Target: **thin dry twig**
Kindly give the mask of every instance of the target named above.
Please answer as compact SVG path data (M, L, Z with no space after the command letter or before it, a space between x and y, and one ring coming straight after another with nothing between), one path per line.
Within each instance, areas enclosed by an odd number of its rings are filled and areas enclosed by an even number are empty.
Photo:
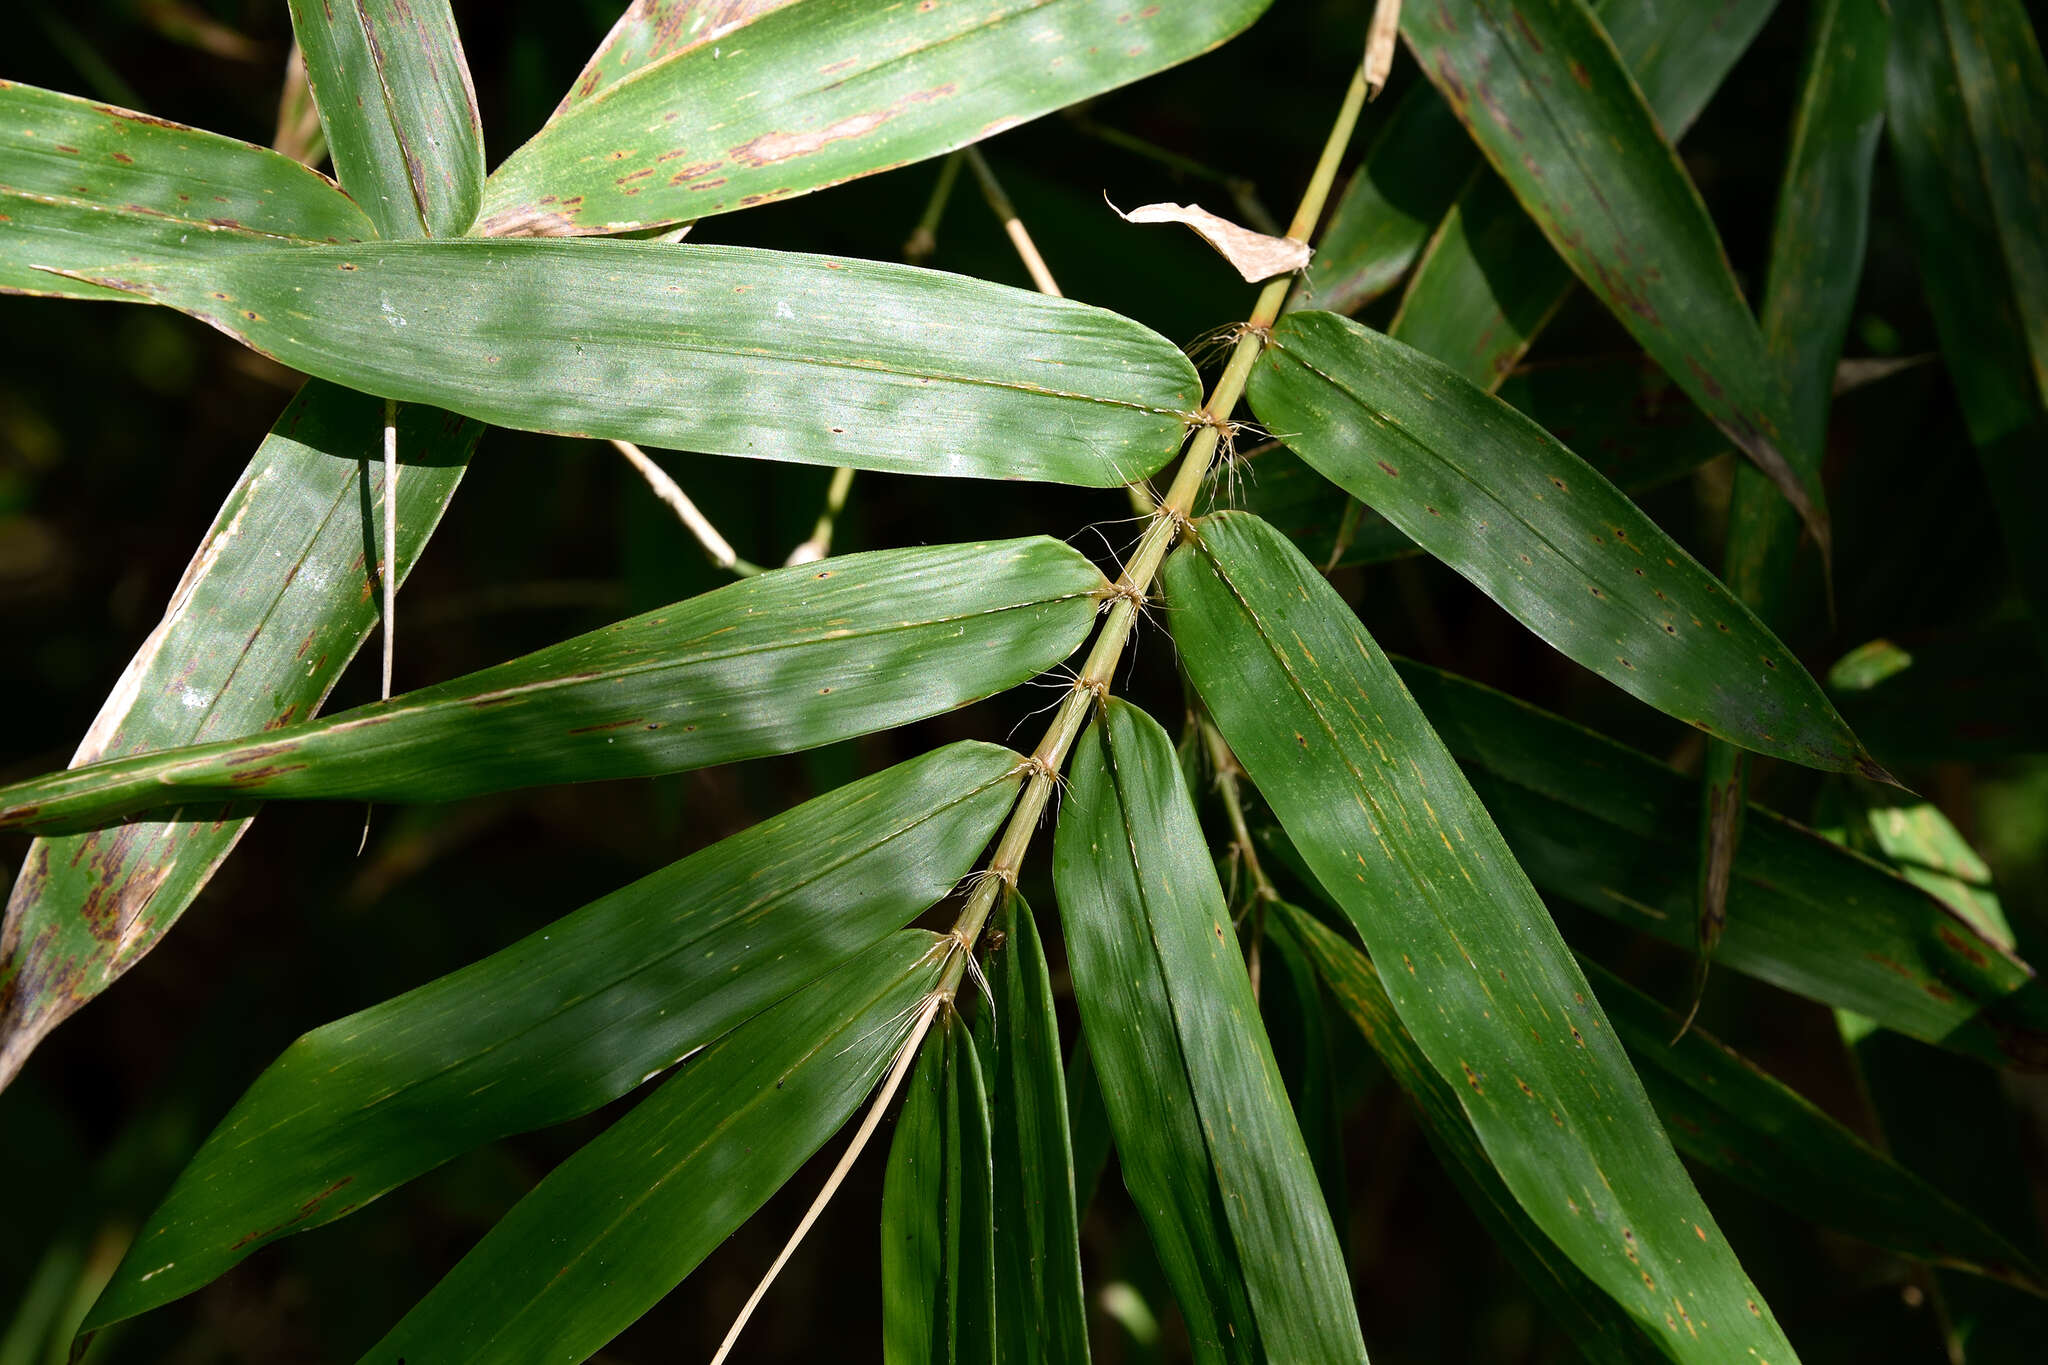
M659 499L671 508L696 539L714 566L743 577L760 573L759 567L739 557L731 545L674 480L636 445L625 440L613 439L609 442L642 476Z
M1396 50L1401 10L1400 0L1378 0L1369 26L1365 62L1365 78L1370 98L1376 99L1383 89L1390 74Z
M972 169L989 208L1002 225L1034 284L1040 292L1056 297L1065 297L1015 209L978 148L970 146L965 151L967 162Z

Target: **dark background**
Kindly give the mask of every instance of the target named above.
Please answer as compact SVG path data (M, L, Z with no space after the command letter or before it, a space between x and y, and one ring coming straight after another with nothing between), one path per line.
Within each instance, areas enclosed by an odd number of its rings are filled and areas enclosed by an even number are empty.
M383 810L358 858L359 808L281 805L268 811L158 951L52 1036L0 1103L0 1324L37 1271L76 1257L103 1273L194 1146L257 1072L299 1033L482 956L611 889L801 799L955 737L1034 740L1045 694L1027 689L954 715L812 754L665 779L523 793L447 807ZM0 781L62 766L297 379L184 317L146 308L0 297L0 675ZM452 676L721 582L674 519L605 445L492 430L403 598L396 668L400 690ZM203 1292L109 1336L93 1360L348 1362L370 1344L539 1177L618 1112L475 1152L332 1227L270 1247ZM1839 630L1814 613L1793 639L1817 673L1849 645L1990 616L2007 594L1997 531L1944 380L1930 365L1838 404L1829 465L1841 545ZM1346 1039L1348 1238L1366 1338L1376 1361L1553 1360L1570 1354L1461 1203L1363 1046ZM1123 312L1186 344L1245 312L1251 291L1191 236L1121 224L1101 201L1195 200L1231 213L1224 188L1104 140L1078 118L1056 114L985 146L1067 293ZM15 5L0 74L268 144L289 32L277 0ZM1369 4L1281 0L1248 35L1206 58L1092 103L1082 114L1251 185L1284 222L1355 61ZM1680 729L1563 661L1442 567L1419 560L1337 576L1384 644L1482 678L1685 764L1698 756ZM1808 1360L1940 1360L1917 1277L1897 1259L1814 1230L1705 1177L1707 1199ZM1746 287L1760 281L1807 14L1787 2L1683 147ZM836 548L853 549L1052 532L1108 564L1136 535L1120 493L860 475ZM880 1340L874 1228L883 1151L878 1143L782 1277L741 1350L743 1359L867 1358ZM537 129L621 7L616 0L456 1L494 164ZM622 1363L706 1358L821 1181L836 1142L674 1294L599 1357ZM937 165L929 162L784 204L706 221L693 237L893 259L923 209ZM1992 859L2023 934L2048 896L2048 767L2016 763L1912 773ZM1182 1359L1172 1303L1112 1167L1083 1231L1099 1360ZM1704 1023L1849 1122L1864 1112L1827 1011L1724 972L1708 995ZM665 462L746 557L772 564L808 532L828 476L822 470L671 455ZM1881 177L1855 355L1915 354L1934 347L1890 177ZM940 229L936 267L1027 285L1000 231L965 176ZM1729 481L1726 459L1645 500L1658 520L1712 565ZM1560 908L1569 932L1666 999L1683 993L1681 962ZM1170 642L1156 627L1141 634L1126 689L1172 726L1182 713ZM1629 349L1621 331L1581 294L1537 345L1539 360ZM1101 1307L1109 1285L1131 1288L1164 1324L1152 1345ZM1816 794L1809 774L1763 772L1764 799L1804 815ZM373 649L346 675L330 710L375 695ZM1042 858L1026 879L1049 929L1056 921ZM27 841L0 838L0 874L12 875ZM2041 1089L2014 1092L2038 1116Z

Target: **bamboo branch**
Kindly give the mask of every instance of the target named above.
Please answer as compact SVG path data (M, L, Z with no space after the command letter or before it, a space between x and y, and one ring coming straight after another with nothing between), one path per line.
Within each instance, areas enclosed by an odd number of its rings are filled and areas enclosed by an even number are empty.
M835 469L828 489L824 506L809 537L793 549L784 562L787 567L821 560L830 550L836 518L844 507L855 473L851 467L840 467Z
M967 162L974 172L985 201L1004 229L1036 288L1042 293L1056 297L1065 297L1009 199L977 147L969 146L965 151Z
M936 230L950 199L963 157L962 151L955 151L942 162L939 175L924 212L903 248L904 259L911 264L921 265L930 259L936 249Z
M698 542L715 567L745 577L761 573L760 567L738 557L730 544L674 480L636 445L627 441L614 439L610 442L643 477L657 497L672 509Z

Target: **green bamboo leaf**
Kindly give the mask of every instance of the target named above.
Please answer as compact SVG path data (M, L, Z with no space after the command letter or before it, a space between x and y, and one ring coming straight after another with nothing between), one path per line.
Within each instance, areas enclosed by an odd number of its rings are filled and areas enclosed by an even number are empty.
M1292 1103L1329 1209L1348 1209L1344 1163L1343 1113L1336 1090L1337 1060L1324 994L1312 964L1292 937L1279 933L1262 935L1259 1005ZM1342 1223L1336 1229L1348 1261L1349 1243ZM1262 923L1272 924L1270 912Z
M2048 753L2048 675L2030 629L2022 621L1960 629L1900 643L1889 639L1871 640L1844 655L1829 672L1827 683L1842 712L1887 764L1957 761L2001 761L2018 755Z
M947 1009L927 1037L908 1083L886 1169L881 1218L881 1268L883 1315L883 1359L890 1365L928 1365L959 1362L994 1365L997 1298L989 1105L975 1044L953 1010Z
M272 1240L331 1222L466 1150L509 1135L569 1120L605 1104L903 927L965 876L1015 798L1018 756L993 745L962 742L812 800L624 887L477 963L303 1036L260 1076L203 1146L149 1219L93 1312L96 1325L136 1315L194 1291Z
M1728 450L1728 441L1653 362L1639 356L1574 361L1520 368L1498 386L1499 397L1533 419L1623 491L1632 494L1668 484ZM1365 507L1297 460L1270 452L1252 455L1242 506L1283 530L1315 563L1335 567L1375 563L1418 552L1416 544L1378 513Z
M1677 1149L1693 1161L1813 1222L1914 1258L2003 1281L2038 1294L2048 1294L2040 1272L2007 1238L1933 1186L1872 1147L1787 1086L1695 1027L1673 1044L1677 1017L1596 964L1580 958Z
M631 0L559 103L552 117L558 118L606 85L648 66L670 61L690 49L727 38L759 17L796 0Z
M1330 312L1353 313L1397 283L1421 252L1440 218L1454 204L1480 163L1462 124L1430 86L1411 86L1380 127L1320 237L1297 299Z
M294 243L348 243L376 235L362 211L325 176L267 149L120 108L9 81L0 81L0 292L120 300L128 296L50 273L61 270L209 259L227 252Z
M634 242L474 241L274 252L270 269L241 269L234 258L191 267L140 268L95 280L181 309L293 368L382 396L437 405L507 427L626 439L663 448L930 475L1038 479L1110 487L1153 473L1175 454L1200 395L1197 373L1175 346L1137 323L1084 304L912 267L755 249Z
M1076 995L1125 1172L1202 1357L1337 1361L1366 1359L1340 1247L1262 1025L1213 865L1168 735L1143 712L1111 698L1077 747L1055 841L1054 866Z
M471 78L448 0L290 0L293 28L305 61L306 74L338 178L376 224L380 236L391 239L457 236L475 222L484 180L483 138Z
M1716 961L1816 1001L1861 1013L1909 1036L1999 1064L2048 1065L2048 1026L2031 969L1935 898L1873 863L1764 808L1751 805L1731 878L1728 923ZM1467 679L1404 661L1400 675L1481 797L1523 868L1543 890L1685 949L1692 946L1694 830L1698 820L1699 784L1660 761Z
M361 508L380 504L381 450L382 403L315 381L289 404L228 496L156 626L122 674L75 756L74 764L266 730L315 713L378 620L363 545L383 536L365 523ZM156 947L249 826L246 813L215 803L178 813L177 818L31 843L8 898L0 942L0 1087L9 1082L47 1033ZM408 406L400 412L397 574L402 583L451 498L481 431L478 425L425 407Z
M1255 412L1305 460L1447 563L1560 651L1647 703L1741 746L1814 767L1882 775L1795 655L1627 498L1539 427L1431 358L1347 319L1324 313L1295 313L1279 322L1247 388Z
M1089 1360L1068 1107L1050 973L1031 911L1021 897L1011 897L997 924L1004 938L989 960L990 1008L977 1018L975 1033L988 1072L993 1128L997 1352L1001 1361L1024 1365L1053 1360L1083 1365Z
M1356 1026L1404 1093L1433 1152L1476 1216L1537 1297L1588 1360L1600 1365L1649 1365L1669 1359L1615 1301L1589 1280L1532 1220L1506 1186L1482 1146L1456 1090L1434 1068L1401 1021L1372 962L1353 945L1294 906L1283 904L1268 922L1275 942L1294 943L1311 959L1339 1008Z
M1229 743L1315 873L1389 971L1382 978L1400 1016L1437 1072L1456 1089L1489 1157L1532 1220L1676 1360L1742 1362L1797 1359L1678 1163L1602 1011L1534 891L1447 750L1336 592L1277 532L1243 513L1199 520L1193 537L1170 557L1163 577L1179 656Z
M1102 1091L1084 1035L1077 1039L1065 1073L1066 1102L1070 1116L1071 1148L1073 1155L1077 1217L1084 1218L1093 1201L1114 1144Z
M1876 857L1918 887L1945 903L1970 923L1982 937L2009 950L2015 946L2014 935L1999 898L1989 866L1935 804L1888 789L1871 789L1856 793L1863 838L1849 837L1848 846Z
M659 774L816 746L935 715L1015 685L1071 653L1092 625L1102 576L1083 556L1055 540L1032 539L868 552L765 573L476 673L262 736L112 760L0 789L0 828L73 829L189 802L265 798L444 801L532 785Z
M935 985L945 940L912 929L898 933L706 1049L639 1106L553 1171L524 1198L362 1360L362 1365L458 1360L474 1365L582 1362L653 1306L798 1170L859 1105L887 1066L914 1012Z
M2048 67L2020 0L1899 0L1887 84L1890 140L1942 349L2000 516L2015 574L2033 616L2037 641L2048 658L2048 561L2035 546L2039 509L2048 503L2048 359L2048 250L2040 226L2048 217L2048 179L2041 176L2041 149L2048 141Z
M1441 222L1418 267L1389 333L1442 359L1477 384L1490 388L1511 371L1572 289L1573 276L1503 182L1490 175L1477 178ZM1659 0L1606 0L1592 8L1659 125L1674 142L1681 139L1775 8L1778 0L1742 0L1712 5L1663 3Z
M479 230L488 235L603 233L693 219L783 198L942 153L1197 56L1249 26L1271 0L1191 0L1132 11L1085 0L999 0L995 5L876 5L864 0L814 0L802 5L741 7L659 4L640 5L605 48L625 58L621 70L580 98L573 95L545 128L496 170L487 184ZM639 51L651 25L660 50Z
M1760 332L1745 303L1707 211L1614 44L1580 0L1446 0L1404 11L1404 33L1428 76L1463 120L1494 169L1530 213L1563 260L1800 511L1825 553L1829 537L1824 491L1817 476L1804 477L1783 451L1782 396ZM1474 244L1474 254L1483 258L1490 247Z

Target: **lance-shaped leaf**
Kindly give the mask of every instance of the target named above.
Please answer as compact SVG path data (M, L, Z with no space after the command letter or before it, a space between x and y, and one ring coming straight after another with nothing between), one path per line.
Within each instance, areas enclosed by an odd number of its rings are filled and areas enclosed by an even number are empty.
M337 176L375 222L380 236L392 239L456 236L466 231L476 218L484 177L483 139L472 82L448 0L290 0L293 26Z
M1054 866L1076 995L1126 1175L1203 1357L1330 1361L1366 1359L1342 1254L1259 1014L1221 890L1169 736L1145 713L1112 698L1078 744L1056 834ZM1205 1286L1227 1274L1249 1301L1250 1321L1238 1320L1234 1302Z
M1536 1224L1676 1360L1734 1362L1796 1358L1679 1164L1604 1014L1542 904L1444 745L1336 591L1276 531L1243 513L1197 521L1193 538L1168 560L1164 580L1179 657L1230 745L1329 895L1341 906L1385 970L1382 978L1401 1018L1436 1071L1454 1086L1494 1167Z
M1103 580L1085 558L1056 540L1033 539L868 552L765 573L452 681L254 738L114 760L0 789L0 827L70 828L188 801L278 797L391 801L444 801L531 785L650 775L804 749L934 715L1019 683L1072 652L1092 624Z
M1074 1159L1051 976L1031 911L1021 897L1010 897L998 921L1004 943L989 958L990 1007L977 1018L975 1032L987 1069L993 1128L997 1358L1012 1365L1059 1361L1085 1365L1089 1358L1078 1236Z
M1716 962L1818 1001L1855 1011L1913 1037L2000 1064L2048 1065L2048 1020L2032 970L1938 900L1901 878L1771 811L1751 805L1729 884L1729 921ZM1693 945L1693 831L1698 820L1699 784L1660 761L1469 680L1404 660L1400 674L1444 743L1457 758L1528 875L1546 891L1686 949Z
M457 1359L477 1365L583 1361L654 1305L800 1168L857 1107L887 1066L917 1006L935 984L944 940L914 929L893 936L686 1062L657 1092L552 1172L524 1198L362 1360L362 1365Z
M382 423L381 402L315 382L293 399L233 488L154 628L118 681L72 761L82 763L271 729L316 712L378 619L365 545L382 540L381 529L365 525L364 508L380 505ZM16 1074L43 1036L152 950L196 896L248 826L247 815L216 802L179 812L174 819L31 843L9 897L0 938L0 1086ZM481 431L478 425L429 408L408 406L400 411L397 573L402 582L443 513Z
M376 235L362 211L326 177L270 150L127 110L14 82L0 81L0 292L121 300L126 296L49 272L59 270L187 260L281 244L348 243Z
M2048 1294L2048 1286L2020 1249L1934 1186L1893 1161L1766 1072L1695 1027L1674 1043L1677 1017L1596 964L1581 960L1679 1152L1808 1220L1912 1257Z
M1566 263L1793 503L1825 550L1828 534L1824 493L1817 475L1804 477L1783 451L1781 387L1704 205L1615 47L1581 0L1444 0L1404 11L1404 32L1423 69L1470 129L1475 142Z
M927 1037L907 1087L886 1169L880 1222L884 1360L891 1365L994 1365L996 1297L993 1186L989 1101L975 1044L953 1010L947 1009Z
M495 171L487 184L479 230L489 235L599 233L692 219L787 197L952 150L1198 55L1241 31L1270 0L1187 0L1169 5L1118 8L1091 0L998 0L992 5L929 4L877 5L865 0L813 0L799 5L646 4L629 14L553 120ZM621 70L609 75L608 50Z
M1392 334L1440 358L1483 387L1493 387L1516 364L1571 290L1572 274L1500 179L1490 175L1475 179L1436 229L1390 329ZM1594 6L1600 23L1660 126L1674 140L1681 138L1777 5L1777 0L1739 0L1708 5L1666 3L1662 0L1607 0Z
M2021 0L1901 0L1896 6L1887 95L1891 144L1942 349L2006 533L2008 551L2035 622L2036 638L2048 659L2048 562L2035 543L2040 509L2048 500L2048 264L2041 224L2048 215L2048 179L2041 174L2041 147L2048 142L2048 68Z
M1499 385L1499 397L1533 419L1623 491L1633 494L1671 482L1729 449L1727 441L1655 364L1640 356L1575 361L1521 368ZM1295 459L1254 453L1242 505L1284 531L1314 563L1335 567L1374 563L1417 552L1417 545L1388 521Z
M1352 944L1299 909L1283 904L1267 923L1276 940L1297 943L1312 962L1340 1010L1356 1026L1402 1091L1439 1162L1502 1252L1587 1359L1602 1365L1647 1365L1669 1359L1600 1287L1591 1282L1531 1219L1505 1185L1477 1137L1456 1089L1435 1070L1400 1020L1372 962Z
M819 797L624 887L477 963L303 1036L260 1076L203 1146L138 1236L94 1312L97 1323L136 1315L199 1288L268 1242L330 1222L479 1144L587 1114L901 928L964 877L1014 799L1019 758L995 745L962 742Z
M1775 636L1620 491L1536 424L1431 358L1345 318L1309 311L1281 319L1247 389L1255 410L1303 459L1470 580L1554 647L1652 706L1736 744L1810 766L1882 776L1816 683Z
M1431 87L1416 85L1404 94L1375 136L1318 242L1299 298L1317 308L1340 313L1352 313L1392 287L1419 255L1441 216L1455 201L1480 162L1462 125Z
M1156 471L1175 453L1201 395L1195 370L1173 344L1131 320L1084 304L912 267L754 249L633 242L471 241L274 252L272 268L243 270L231 258L200 267L137 268L99 281L179 308L291 367L381 396L436 404L498 425L729 455L910 473L1117 485Z

